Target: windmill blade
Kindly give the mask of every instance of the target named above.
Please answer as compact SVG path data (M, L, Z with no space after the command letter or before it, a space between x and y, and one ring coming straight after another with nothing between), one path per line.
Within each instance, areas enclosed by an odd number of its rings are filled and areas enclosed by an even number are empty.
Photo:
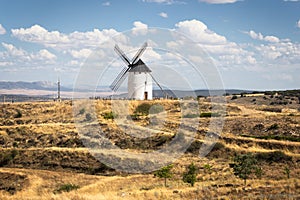
M127 72L128 72L130 68L124 68L118 75L111 85L110 84L110 88L114 91L117 91L127 76L128 75Z
M112 83L111 82L110 88L113 89L116 84L121 77L127 69L127 68L124 67L120 73L119 71L119 73Z
M130 63L129 59L125 54L120 48L117 44L116 44L114 48L115 51L122 59L127 65L130 65Z
M150 75L154 81L160 89L165 96L166 99L168 95L167 93L166 93L158 82L150 72Z
M147 43L146 41L136 54L132 60L132 64L135 64L137 60L138 60L141 55L145 50L148 44Z

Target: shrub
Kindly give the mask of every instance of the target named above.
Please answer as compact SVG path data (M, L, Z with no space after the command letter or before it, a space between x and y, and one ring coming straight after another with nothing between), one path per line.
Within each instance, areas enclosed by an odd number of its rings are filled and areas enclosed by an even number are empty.
M285 154L284 152L280 151L274 151L272 152L265 152L257 153L256 156L255 156L257 160L260 160L265 161L270 163L275 162L292 161L292 157Z
M183 114L183 118L195 118L199 116L198 114L189 113L184 115Z
M233 95L231 99L232 100L234 100L238 98L237 95Z
M275 124L273 124L266 129L268 130L275 130L279 128L279 126L276 122Z
M187 168L185 173L183 175L183 181L186 183L188 183L193 187L197 179L198 168L193 164L195 163L191 163Z
M171 164L169 165L168 165L164 167L163 167L159 170L157 170L154 174L154 176L156 176L160 178L164 178L164 184L166 188L167 184L167 178L171 178L172 177L172 173L171 170L173 167L173 165Z
M134 112L135 114L148 115L149 115L149 111L151 107L151 104L147 103L143 103L139 105L138 105Z
M164 111L164 107L158 104L153 104L155 105L152 105L149 111L150 111L150 114L156 114L160 113Z
M282 109L281 108L271 107L265 107L267 108L263 108L262 111L271 112L278 112L278 113L282 112ZM273 103L272 101L270 105L274 105L274 101Z
M217 142L216 142L212 150L213 151L215 151L225 148L225 145L223 143Z
M250 153L246 154L236 155L233 160L235 162L228 165L232 168L233 168L234 174L236 176L244 180L244 184L246 185L246 181L249 177L250 175L254 173L258 176L261 176L262 172L261 168L257 166L257 161L255 157L251 154Z
M213 166L209 164L204 164L203 166L204 170L208 172L209 174L211 171Z
M112 112L107 112L103 114L103 118L107 120L110 119L115 119L117 116L118 115Z
M201 117L208 117L206 118L211 117L218 117L222 115L218 113L204 112L205 113L201 113L200 116Z
M78 185L67 183L68 184L64 184L59 187L59 188L54 191L54 193L70 192L70 191L79 189L80 187Z
M19 110L17 110L17 112L14 116L14 118L21 118L22 116L22 112Z
M92 117L90 113L88 113L85 115L86 121L91 121L92 119Z
M18 151L15 149L11 150L13 151L2 153L0 155L0 167L2 167L8 164L18 155Z
M284 172L287 176L287 179L291 178L290 177L290 169L286 166L284 170Z
M79 114L81 115L85 113L85 109L83 107L81 110L80 108Z

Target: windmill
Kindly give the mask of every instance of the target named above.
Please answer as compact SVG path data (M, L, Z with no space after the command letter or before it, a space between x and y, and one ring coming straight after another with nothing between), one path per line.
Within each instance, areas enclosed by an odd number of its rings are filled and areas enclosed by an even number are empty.
M158 83L154 78L151 73L152 72L149 68L140 58L141 54L146 50L147 42L145 42L136 54L131 61L129 59L119 47L118 45L115 45L114 49L116 53L120 56L127 66L123 68L123 69L117 76L110 86L113 91L117 91L123 82L128 75L128 98L132 99L143 100L152 100L152 78L162 91L162 89Z

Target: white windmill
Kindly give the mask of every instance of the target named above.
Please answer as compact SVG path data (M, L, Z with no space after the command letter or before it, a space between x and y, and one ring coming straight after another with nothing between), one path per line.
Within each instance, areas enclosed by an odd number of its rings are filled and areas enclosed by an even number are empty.
M146 49L147 45L146 41L133 58L131 62L121 49L116 44L114 49L119 56L120 56L127 66L121 71L113 82L110 87L113 91L117 91L118 89L126 78L128 75L128 99L145 100L150 100L153 98L152 91L152 78L158 86L162 89L158 83L151 74L151 70L146 65L140 58L142 54Z

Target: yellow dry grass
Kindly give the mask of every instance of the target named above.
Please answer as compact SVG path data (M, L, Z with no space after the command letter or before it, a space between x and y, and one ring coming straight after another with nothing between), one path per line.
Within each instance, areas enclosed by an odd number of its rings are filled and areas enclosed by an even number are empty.
M24 175L28 178L28 184L20 191L13 195L0 190L0 200L7 200L77 200L112 199L164 199L261 199L299 199L300 179L300 172L298 164L291 166L291 179L285 178L284 171L285 163L275 163L270 166L264 165L267 175L261 179L249 179L247 186L243 186L243 181L234 176L229 164L231 160L227 157L223 158L221 154L219 158L201 158L194 154L187 153L174 163L174 177L168 180L168 187L164 187L163 180L156 178L151 174L122 174L111 176L104 176L62 171L51 171L32 169L8 168L0 168L0 172L6 172ZM1 121L10 120L15 122L13 115L17 109L23 113L20 119L24 124L0 125L0 136L9 137L6 129L26 128L28 134L68 134L77 130L73 121L73 113L71 102L63 102L18 103L8 106L2 106L8 116L3 117ZM234 135L229 131L222 134L233 141L227 144L222 138L219 142L232 152L271 152L277 149L268 149L260 144L268 143L279 146L291 146L295 149L279 149L295 159L300 159L299 151L300 143L296 142L247 138ZM232 103L225 119L231 119L248 117L263 119L271 116L282 115L287 116L291 112L297 115L296 111L287 109L282 113L264 112L248 106ZM180 108L173 105L179 101L169 100L148 101L152 104L159 103L168 111L166 121L179 125L181 117ZM192 161L200 168L197 184L193 188L182 182L181 175ZM112 102L95 100L96 110L100 122L107 125L112 129L117 128L117 124L112 120L106 120L102 118L103 113L112 111ZM39 150L44 151L88 152L86 148L70 148L53 146L45 148L29 147L27 151ZM59 186L67 183L71 183L81 186L78 190L57 194L53 193ZM209 102L203 99L199 105L201 112L209 111ZM129 101L129 113L133 113L134 109L143 102L139 101ZM203 168L205 164L212 165L212 170L208 171ZM169 127L164 129L165 133L169 133L173 130ZM198 129L207 130L207 126L204 125ZM208 119L200 119L201 123L205 123ZM146 121L140 121L137 125L143 125ZM245 142L237 143L244 140L252 143ZM299 120L296 115L294 120ZM137 152L140 150L132 150Z

